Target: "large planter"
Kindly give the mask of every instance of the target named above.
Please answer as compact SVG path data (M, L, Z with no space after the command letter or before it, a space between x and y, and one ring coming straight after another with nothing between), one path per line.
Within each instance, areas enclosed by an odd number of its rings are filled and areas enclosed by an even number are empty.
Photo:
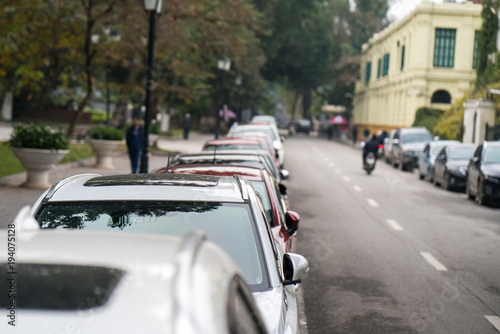
M119 147L123 144L123 141L109 140L87 139L88 143L91 148L96 156L96 163L95 167L103 169L115 169L113 162L113 157L117 151Z
M49 181L49 171L54 168L55 163L61 160L70 150L61 150L39 149L27 148L11 147L11 149L14 154L20 161L23 166L27 171L27 180L24 186L32 188L41 188L45 189L50 187L52 185Z

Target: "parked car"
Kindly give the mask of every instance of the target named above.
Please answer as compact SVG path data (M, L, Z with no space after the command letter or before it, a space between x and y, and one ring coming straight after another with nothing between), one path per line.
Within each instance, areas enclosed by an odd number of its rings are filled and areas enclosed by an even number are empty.
M473 156L469 161L467 169L467 178L466 191L469 199L475 198L477 203L481 205L485 203L485 201L491 200L500 201L500 142L485 141L484 143L478 146Z
M231 128L227 136L234 136L232 137L243 136L252 136L252 133L261 132L268 133L272 140L272 144L274 149L278 152L278 159L280 166L284 166L285 152L283 145L284 137L279 135L278 130L275 126L271 125L239 125Z
M429 131L425 128L419 128L416 127L412 128L405 128L397 129L392 140L392 151L391 158L393 167L399 167L400 170L412 170L418 166L418 157L423 150L426 143L431 141L432 137Z
M222 176L231 177L239 175L244 179L248 181L261 196L267 218L276 240L281 243L286 252L291 251L293 246L293 237L298 229L300 218L299 214L293 211L289 211L286 201L282 196L282 192L286 192L283 185L279 186L274 178L265 169L261 168L249 167L230 165L214 164L216 165L182 165L170 167L167 172L174 174L207 175L222 177ZM150 173L165 173L166 168L160 168Z
M383 150L384 154L385 162L389 164L392 164L392 142L397 129L392 129L394 130L391 130L388 136L384 139L383 146Z
M313 132L313 125L310 119L297 119L294 124L296 133L304 133L308 135L309 135L312 130Z
M270 154L275 156L277 159L277 152L273 148L270 142L266 139L262 137L222 137L224 138L215 139L206 141L202 147L202 151L227 150L268 150Z
M229 254L240 269L252 291L267 328L270 333L297 333L299 329L299 317L296 293L297 285L309 269L307 260L299 254L285 253L279 242L275 241L263 206L259 196L248 182L240 177L218 177L203 175L167 174L141 174L102 176L88 175L77 175L58 182L40 197L33 208L33 214L42 229L86 230L101 230L177 236L184 236L193 229L200 230L205 233L208 240L216 244ZM133 242L128 246L140 252Z
M274 116L266 115L255 115L251 120L251 122L261 122L271 124L277 127L277 123L275 118Z
M62 333L61 328L66 333L168 333L172 334L268 333L253 296L239 269L230 256L214 243L205 240L204 234L198 231L191 231L184 238L177 237L103 231L41 231L37 223L30 215L29 207L24 207L16 219L17 237L22 246L16 256L15 269L18 288L14 304L20 315L14 327L18 333ZM7 265L0 265L0 274L3 278L0 283L1 288L8 291L6 278L10 276ZM8 233L1 233L0 244L7 245ZM9 261L7 252L1 252L0 262L5 263Z
M476 146L475 144L452 144L443 147L436 157L433 176L434 181L436 185L441 185L446 190L453 188L465 189L466 183L466 171L469 158L472 156L475 150Z
M436 157L443 147L447 145L460 144L460 141L446 140L436 140L430 142L426 144L422 153L418 157L418 169L419 177L421 180L425 179L426 181L433 182L434 165Z

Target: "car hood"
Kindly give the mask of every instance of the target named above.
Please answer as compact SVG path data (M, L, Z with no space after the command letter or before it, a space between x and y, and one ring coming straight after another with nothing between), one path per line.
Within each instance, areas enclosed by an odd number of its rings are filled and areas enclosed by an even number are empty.
M488 175L494 176L496 177L500 177L500 164L493 164L491 165L483 165L481 168L483 174Z
M263 292L254 292L253 295L255 299L257 306L261 313L261 315L268 331L270 334L277 333L284 333L285 323L285 314L286 310L284 309L283 296L282 292L277 288L273 288L272 290Z
M412 151L423 151L426 144L426 142L415 142L417 143L412 143L402 144L403 149L406 149Z
M450 168L456 168L463 167L463 168L467 167L468 163L468 160L449 160L446 164L447 167Z

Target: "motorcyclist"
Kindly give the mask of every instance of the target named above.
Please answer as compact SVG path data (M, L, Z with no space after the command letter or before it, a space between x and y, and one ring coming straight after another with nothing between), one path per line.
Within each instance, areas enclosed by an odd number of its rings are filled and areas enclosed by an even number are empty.
M363 166L364 166L366 162L366 158L369 153L373 153L376 160L379 143L378 137L377 137L374 133L371 138L369 140L365 141L365 143L363 147Z

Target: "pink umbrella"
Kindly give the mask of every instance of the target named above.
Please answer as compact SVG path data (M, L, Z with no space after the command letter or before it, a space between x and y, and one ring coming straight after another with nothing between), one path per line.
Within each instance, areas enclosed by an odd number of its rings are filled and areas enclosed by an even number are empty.
M347 122L346 118L340 115L336 115L338 116L331 117L329 121L330 123L335 124L343 124L347 123Z

